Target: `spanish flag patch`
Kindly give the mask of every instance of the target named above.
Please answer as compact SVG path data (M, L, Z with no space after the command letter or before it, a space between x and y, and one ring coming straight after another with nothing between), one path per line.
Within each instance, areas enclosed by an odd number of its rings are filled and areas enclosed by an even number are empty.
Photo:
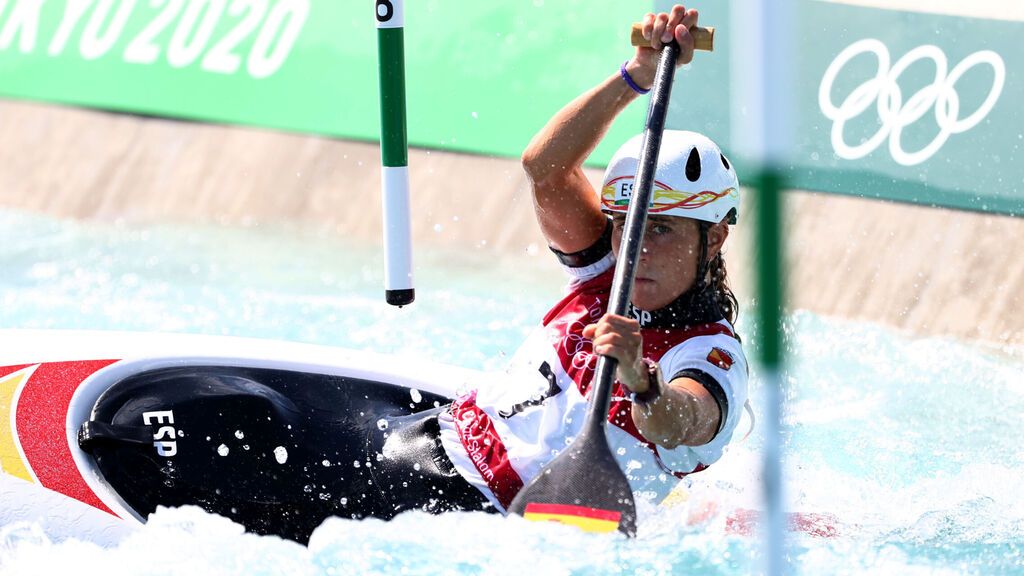
M530 503L525 507L524 516L527 520L538 521L554 521L575 526L589 532L611 532L617 530L621 517L621 513L617 511L604 510L584 506L553 504Z
M728 352L720 348L714 347L708 355L707 357L707 361L724 370L729 370L734 362L734 360Z

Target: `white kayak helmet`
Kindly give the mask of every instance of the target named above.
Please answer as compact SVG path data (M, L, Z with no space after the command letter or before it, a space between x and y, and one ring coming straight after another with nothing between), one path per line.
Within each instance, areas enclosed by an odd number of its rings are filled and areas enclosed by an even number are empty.
M728 216L730 224L735 224L739 206L739 182L734 168L714 142L704 135L689 131L665 130L663 134L649 214L675 216L694 219L710 223L718 223ZM602 210L609 213L626 212L632 195L633 183L639 163L643 138L641 134L630 139L617 150L605 172L601 194Z

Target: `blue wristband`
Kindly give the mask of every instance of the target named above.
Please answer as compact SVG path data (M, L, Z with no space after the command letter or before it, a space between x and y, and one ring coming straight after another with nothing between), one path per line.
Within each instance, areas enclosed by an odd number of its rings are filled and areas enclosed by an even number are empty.
M623 62L622 66L620 68L620 73L623 79L632 90L641 95L649 93L651 89L644 89L637 85L626 70L626 65L628 62L628 60Z

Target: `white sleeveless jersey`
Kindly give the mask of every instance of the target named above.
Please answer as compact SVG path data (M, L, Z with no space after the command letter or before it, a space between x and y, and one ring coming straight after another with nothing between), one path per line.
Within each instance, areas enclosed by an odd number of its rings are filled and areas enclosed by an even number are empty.
M607 308L613 272L609 258L570 285L569 294L546 315L542 326L530 336L513 358L508 380L461 396L439 417L442 445L459 473L482 492L500 510L504 512L516 494L581 431L597 360L589 340L582 337L582 328L599 320ZM645 357L659 362L666 381L685 370L700 370L718 382L727 400L727 416L715 438L707 445L666 449L649 442L638 432L632 420L628 390L616 382L609 414L608 439L636 495L658 502L665 497L682 477L710 465L720 457L738 423L747 397L747 364L740 345L728 321L692 326L684 330L642 329Z

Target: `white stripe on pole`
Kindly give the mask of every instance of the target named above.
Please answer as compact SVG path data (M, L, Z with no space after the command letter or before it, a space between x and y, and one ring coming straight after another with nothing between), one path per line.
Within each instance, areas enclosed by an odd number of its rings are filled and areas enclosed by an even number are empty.
M783 461L781 432L782 398L781 388L783 384L781 374L776 367L764 367L762 382L764 386L764 420L765 435L762 458L762 480L764 507L764 517L762 521L761 532L764 538L765 554L765 575L776 576L784 573L787 525L785 507L786 492L784 484L785 480L782 470Z
M795 97L794 73L795 13L793 0L737 0L731 4L731 83L730 88L733 114L731 139L732 153L748 161L752 168L764 168L772 165L781 168L787 165L793 139L793 101Z
M413 289L412 266L412 247L408 167L382 167L384 247L385 253L389 255L385 268L385 286L390 290Z
M404 28L404 0L376 0L377 24L377 28Z

